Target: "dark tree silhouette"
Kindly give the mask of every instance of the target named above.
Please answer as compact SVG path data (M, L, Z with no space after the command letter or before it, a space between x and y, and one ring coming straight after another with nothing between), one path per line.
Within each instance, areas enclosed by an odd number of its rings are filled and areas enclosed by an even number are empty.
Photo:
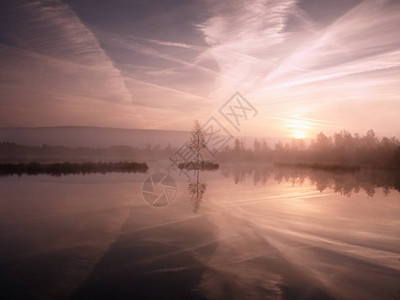
M387 138L389 137L378 138L373 130L369 130L362 136L356 133L352 134L345 130L333 134L333 136L328 136L321 132L317 134L315 139L312 139L307 147L303 139L294 139L289 143L282 144L280 141L276 143L273 150L268 148L264 141L261 147L259 140L255 138L253 150L249 149L245 149L239 139L235 139L233 150L231 150L227 147L220 152L218 158L222 161L270 162L291 164L303 167L311 167L328 170L357 170L361 167L400 169L400 142L396 137Z
M195 120L195 124L193 129L191 135L188 145L191 150L195 153L198 165L200 165L200 151L206 147L205 134L200 125L198 121L199 120Z

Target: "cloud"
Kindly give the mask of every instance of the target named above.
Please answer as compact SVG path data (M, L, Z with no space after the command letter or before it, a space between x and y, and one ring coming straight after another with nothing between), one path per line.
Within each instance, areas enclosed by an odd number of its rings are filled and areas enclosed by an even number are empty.
M340 109L334 115L325 111L329 109L332 113L332 105L348 101L364 100L368 102L389 99L398 101L399 89L400 41L398 30L400 23L400 4L393 1L364 1L335 17L331 24L318 24L294 1L266 1L231 1L228 5L220 4L210 4L212 15L209 19L198 26L210 48L202 54L201 59L214 59L220 68L220 72L217 95L226 94L238 89L254 102L260 113L290 119L297 117L314 117L318 111L318 119L334 121L329 127L333 129L341 125L344 114L351 114ZM366 115L359 115L356 122L365 124ZM321 8L320 14L330 14ZM388 111L393 107L387 106Z
M278 58L275 50L285 39L288 35L284 31L288 18L295 6L296 1L287 0L285 1L231 1L229 5L215 4L211 5L211 10L213 14L208 20L198 25L199 30L204 34L205 40L211 48L201 55L207 59L214 59L220 68L219 83L221 93L225 93L233 87L239 85L242 89L247 90L257 85L265 72L269 72L276 64Z
M120 36L102 31L96 31L97 34L101 39L104 43L111 45L120 49L123 49L146 55L146 56L169 62L169 67L178 66L182 66L188 68L194 69L203 73L213 76L217 73L214 70L204 67L193 62L182 59L173 55L166 54L153 47L147 46L140 43L133 41L137 38L132 38ZM176 45L176 43L165 41L161 42L159 41L155 44L162 45ZM155 40L145 40L148 41L153 41L153 44Z
M316 2L288 0L202 1L200 5L169 5L144 4L146 15L139 14L137 4L132 4L130 11L105 1L94 12L88 3L70 2L76 10L60 2L17 1L3 5L0 32L0 91L3 95L0 105L10 108L11 104L4 99L5 94L18 98L19 104L33 110L31 101L41 96L55 103L38 110L58 124L51 114L59 115L67 122L67 114L71 116L71 124L78 122L76 115L83 117L86 112L91 123L106 124L121 127L118 122L146 128L181 128L183 124L191 125L188 119L197 117L203 119L213 113L236 91L240 91L259 111L257 119L249 123L248 132L264 134L283 133L293 120L308 125L307 130L317 131L319 127L332 131L345 126L350 130L368 125L369 116L377 111L385 120L400 111L396 105L400 100L400 41L398 30L400 23L400 3L389 0L340 1L337 9L323 1ZM345 106L359 108L364 102L368 111L356 114ZM27 124L40 122L40 118L25 114ZM112 111L110 119L104 120L106 110ZM88 109L88 102L92 105L93 113ZM28 91L35 95L29 98Z
M101 47L96 38L67 5L57 2L44 2L34 1L11 7L4 25L8 32L1 32L7 43L1 47L2 53L1 57L2 65L6 65L7 71L1 71L2 80L13 75L14 79L7 80L17 82L20 86L26 88L33 87L37 89L47 89L75 95L88 96L114 102L130 102L131 96L118 69L114 67L113 63ZM15 37L13 39L7 38L11 36Z
M150 39L138 38L134 38L136 39L149 42L154 44L164 46L181 48L194 50L195 51L205 51L203 50L207 48L206 47L198 46L181 42L175 42L162 40Z

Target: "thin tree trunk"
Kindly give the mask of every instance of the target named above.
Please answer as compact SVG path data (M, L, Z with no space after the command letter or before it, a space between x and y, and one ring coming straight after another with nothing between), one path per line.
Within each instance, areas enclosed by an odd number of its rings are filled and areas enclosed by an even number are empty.
M200 170L200 148L201 150L200 145L200 133L199 131L197 138L198 138L198 142L197 145L198 143L197 156L198 167Z

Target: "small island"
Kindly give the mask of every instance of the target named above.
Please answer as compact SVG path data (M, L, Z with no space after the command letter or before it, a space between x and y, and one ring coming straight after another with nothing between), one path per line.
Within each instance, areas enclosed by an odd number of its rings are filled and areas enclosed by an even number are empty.
M218 170L219 168L219 164L214 162L208 161L203 161L197 162L191 161L189 162L179 163L178 166L180 169L195 170Z
M21 175L25 174L28 175L49 174L55 176L74 174L107 173L112 172L132 173L141 172L146 172L148 168L147 163L129 162L100 162L68 163L70 162L62 163L40 163L33 162L29 163L4 163L0 164L0 176L11 175Z

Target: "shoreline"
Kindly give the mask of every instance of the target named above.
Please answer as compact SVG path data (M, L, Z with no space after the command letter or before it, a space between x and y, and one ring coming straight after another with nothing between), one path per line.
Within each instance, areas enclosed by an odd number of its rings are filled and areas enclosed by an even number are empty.
M17 175L30 175L47 174L57 176L73 174L110 173L110 172L133 173L139 172L143 173L147 171L148 167L147 163L133 162L95 162L73 163L66 162L62 163L43 163L32 162L28 163L0 163L0 176Z

